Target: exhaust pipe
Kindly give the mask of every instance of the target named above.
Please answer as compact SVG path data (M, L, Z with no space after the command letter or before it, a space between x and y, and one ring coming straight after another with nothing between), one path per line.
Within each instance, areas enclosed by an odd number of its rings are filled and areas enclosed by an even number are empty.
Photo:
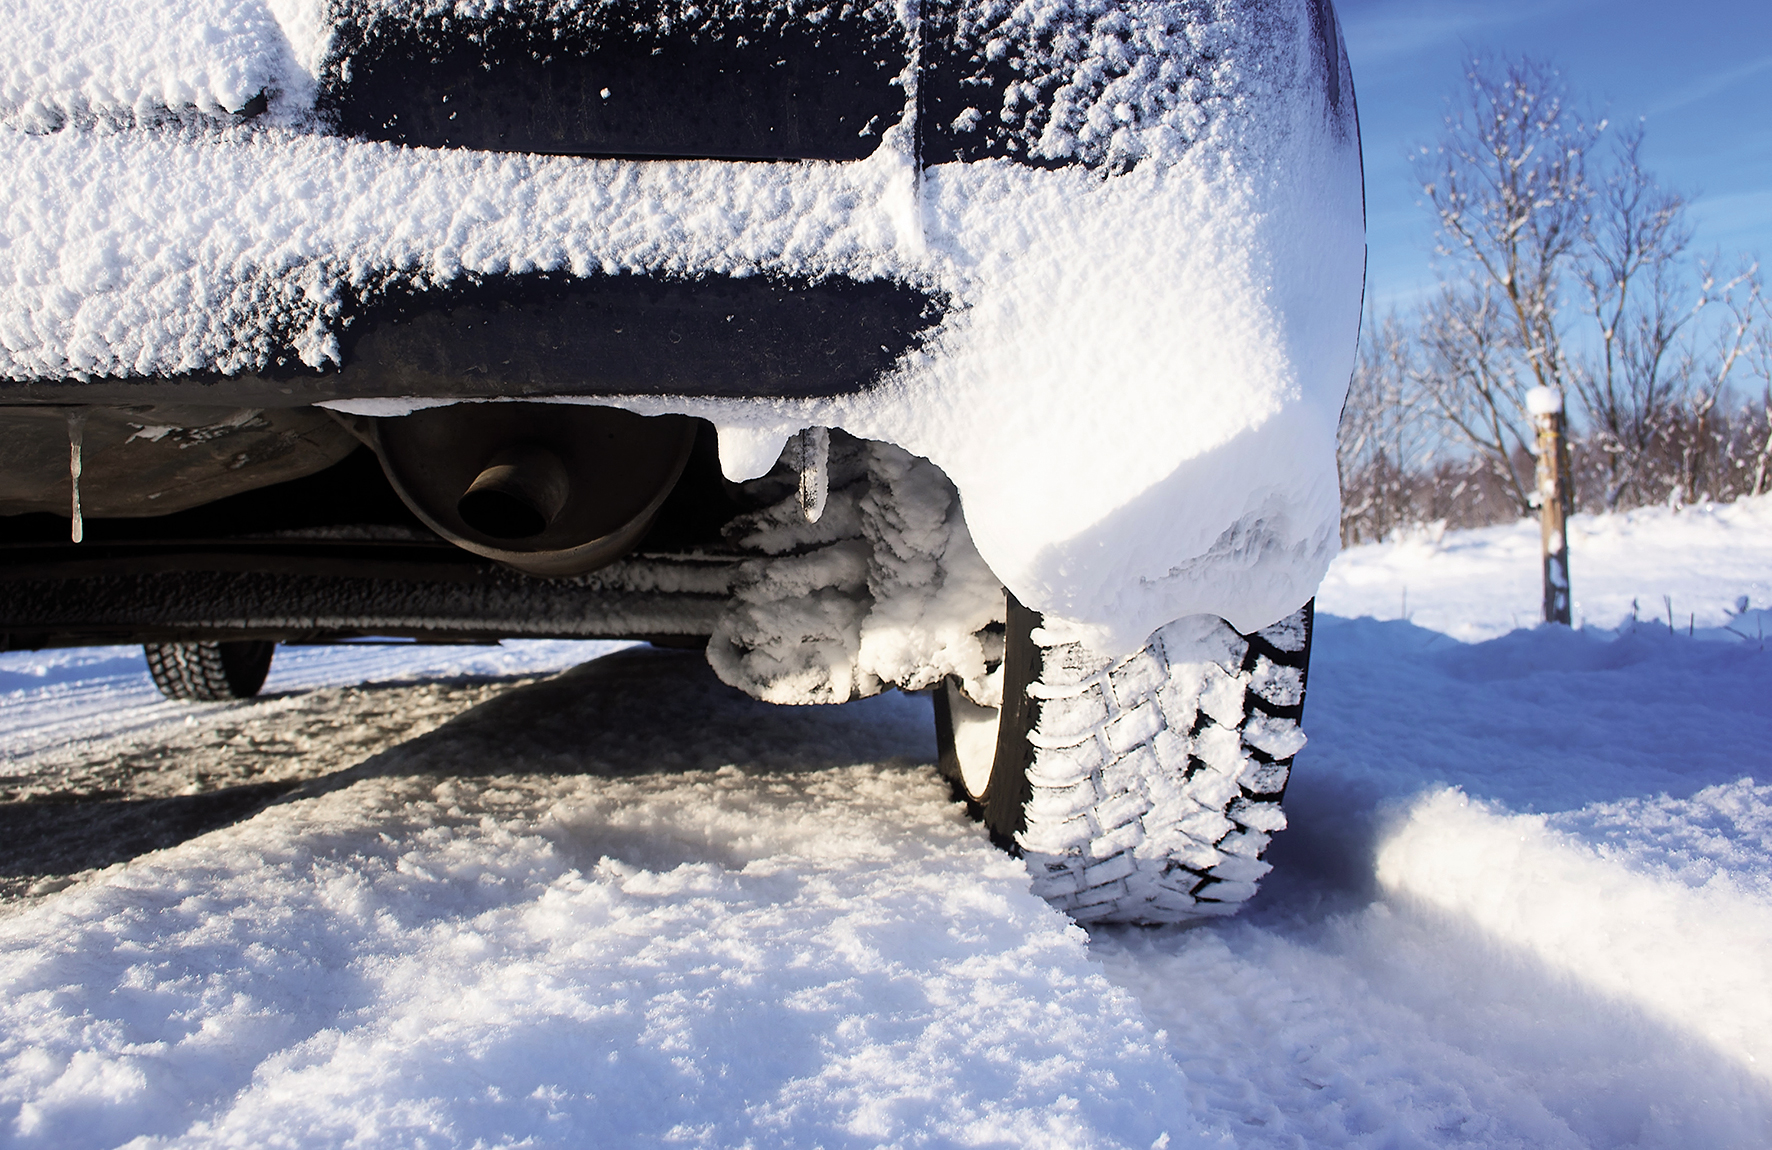
M505 540L529 539L542 534L558 517L568 500L571 480L565 465L556 454L540 444L523 443L499 452L478 475L457 503L457 511L464 523L487 537Z
M695 441L695 421L680 415L645 417L615 408L528 403L471 403L423 410L403 417L349 419L350 426L377 454L394 489L413 512L433 531L464 549L538 576L580 575L620 559L640 541L682 473Z

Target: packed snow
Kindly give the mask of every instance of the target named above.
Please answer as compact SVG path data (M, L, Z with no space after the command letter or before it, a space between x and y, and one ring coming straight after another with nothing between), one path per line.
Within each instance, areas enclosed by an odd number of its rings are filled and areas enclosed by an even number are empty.
M823 400L607 399L643 411L680 411L711 418L738 449L728 471L743 478L770 444L809 426L839 427L933 460L959 487L979 553L1024 603L1088 626L1100 650L1125 654L1172 617L1210 611L1250 630L1284 617L1309 595L1334 553L1337 503L1332 441L1356 342L1363 259L1360 171L1343 54L1318 5L1132 5L980 5L976 14L1066 50L1040 78L1044 153L1063 154L1071 137L1130 170L1039 169L999 160L917 167L911 115L884 132L873 156L851 164L624 161L418 149L332 137L300 103L314 91L264 77L307 75L342 11L294 0L222 13L206 0L98 6L71 22L48 0L3 0L29 33L0 47L0 379L60 381L336 366L348 298L511 273L892 278L926 287L950 301L943 324L872 390ZM146 131L131 118L188 105L219 120ZM269 84L280 102L249 123L223 122L255 84ZM378 415L417 408L433 396L366 396L341 406ZM1048 37L1041 29L1062 18L1088 23L1088 37Z
M9 775L80 781L66 747L39 733L65 721L87 765L158 738L186 790L225 797L255 774L191 731L236 726L331 690L437 688L436 716L345 767L344 731L316 734L309 750L329 764L195 837L13 896L0 926L0 1139L17 1146L386 1145L771 1145L1764 1147L1772 1132L1772 788L1761 769L1772 741L1772 659L1754 634L1765 603L1728 566L1767 541L1763 504L1582 520L1593 594L1656 586L1698 617L1692 632L1644 617L1605 629L1530 628L1466 642L1424 623L1456 617L1499 629L1521 605L1508 572L1517 528L1446 534L1407 560L1413 619L1319 614L1306 731L1263 890L1239 918L1182 929L1081 931L1031 894L1023 864L995 851L935 775L928 699L893 693L837 707L769 707L717 683L697 653L575 644L282 650L264 701L212 706L153 703L139 656L121 649L0 656ZM1326 608L1359 571L1402 570L1401 543L1349 550L1331 573ZM132 803L95 791L0 805L7 817ZM102 736L101 696L131 729Z
M6 922L6 1086L13 1139L23 1144L116 1144L141 1136L190 1144L515 1143L529 1137L557 1144L890 1142L937 1131L1040 1146L1100 1143L1103 1127L1150 1143L1192 1132L1177 1072L1124 994L1089 959L1084 935L1026 892L1025 871L978 836L927 768L931 739L926 700L895 694L842 710L769 707L715 682L697 654L630 651L504 697L238 825L145 859ZM101 1023L65 996L111 998ZM115 955L102 972L87 964L98 949Z

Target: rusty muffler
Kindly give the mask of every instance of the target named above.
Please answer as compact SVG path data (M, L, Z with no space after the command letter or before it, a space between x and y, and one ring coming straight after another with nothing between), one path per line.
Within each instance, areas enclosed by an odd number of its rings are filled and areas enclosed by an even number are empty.
M406 416L349 419L350 427L375 450L395 491L429 528L462 548L536 576L583 574L621 558L640 541L683 471L695 439L695 421L680 415L647 417L608 407L525 403L470 403L424 410Z

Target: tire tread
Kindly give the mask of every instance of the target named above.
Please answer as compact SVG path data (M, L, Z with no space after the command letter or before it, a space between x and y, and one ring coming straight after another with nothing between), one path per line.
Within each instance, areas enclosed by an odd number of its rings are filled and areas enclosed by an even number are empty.
M1235 912L1269 868L1260 858L1272 834L1286 825L1279 807L1297 745L1313 611L1309 604L1272 626L1243 636L1222 622L1196 617L1163 627L1141 651L1112 664L1035 627L1038 671L1025 692L1038 706L1027 739L1034 751L1026 773L1030 791L1042 800L1028 804L1013 839L1034 877L1034 889L1081 922L1172 923ZM1254 743L1294 750L1279 759Z
M257 694L266 677L275 645L261 641L220 642L191 642L147 643L143 647L150 674L156 686L166 698L179 701L213 702L252 697Z

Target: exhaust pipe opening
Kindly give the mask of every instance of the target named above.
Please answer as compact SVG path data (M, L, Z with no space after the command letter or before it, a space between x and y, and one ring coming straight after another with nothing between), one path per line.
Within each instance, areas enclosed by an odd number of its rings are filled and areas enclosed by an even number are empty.
M555 453L537 444L523 443L498 452L474 479L457 503L458 514L470 528L488 537L504 540L519 540L540 536L551 526L567 502L571 483L567 467Z
M556 577L580 575L621 559L639 543L682 474L696 441L698 422L682 415L643 416L620 409L586 405L506 402L435 407L396 417L346 417L357 434L375 450L396 493L428 528L461 548L533 575Z

